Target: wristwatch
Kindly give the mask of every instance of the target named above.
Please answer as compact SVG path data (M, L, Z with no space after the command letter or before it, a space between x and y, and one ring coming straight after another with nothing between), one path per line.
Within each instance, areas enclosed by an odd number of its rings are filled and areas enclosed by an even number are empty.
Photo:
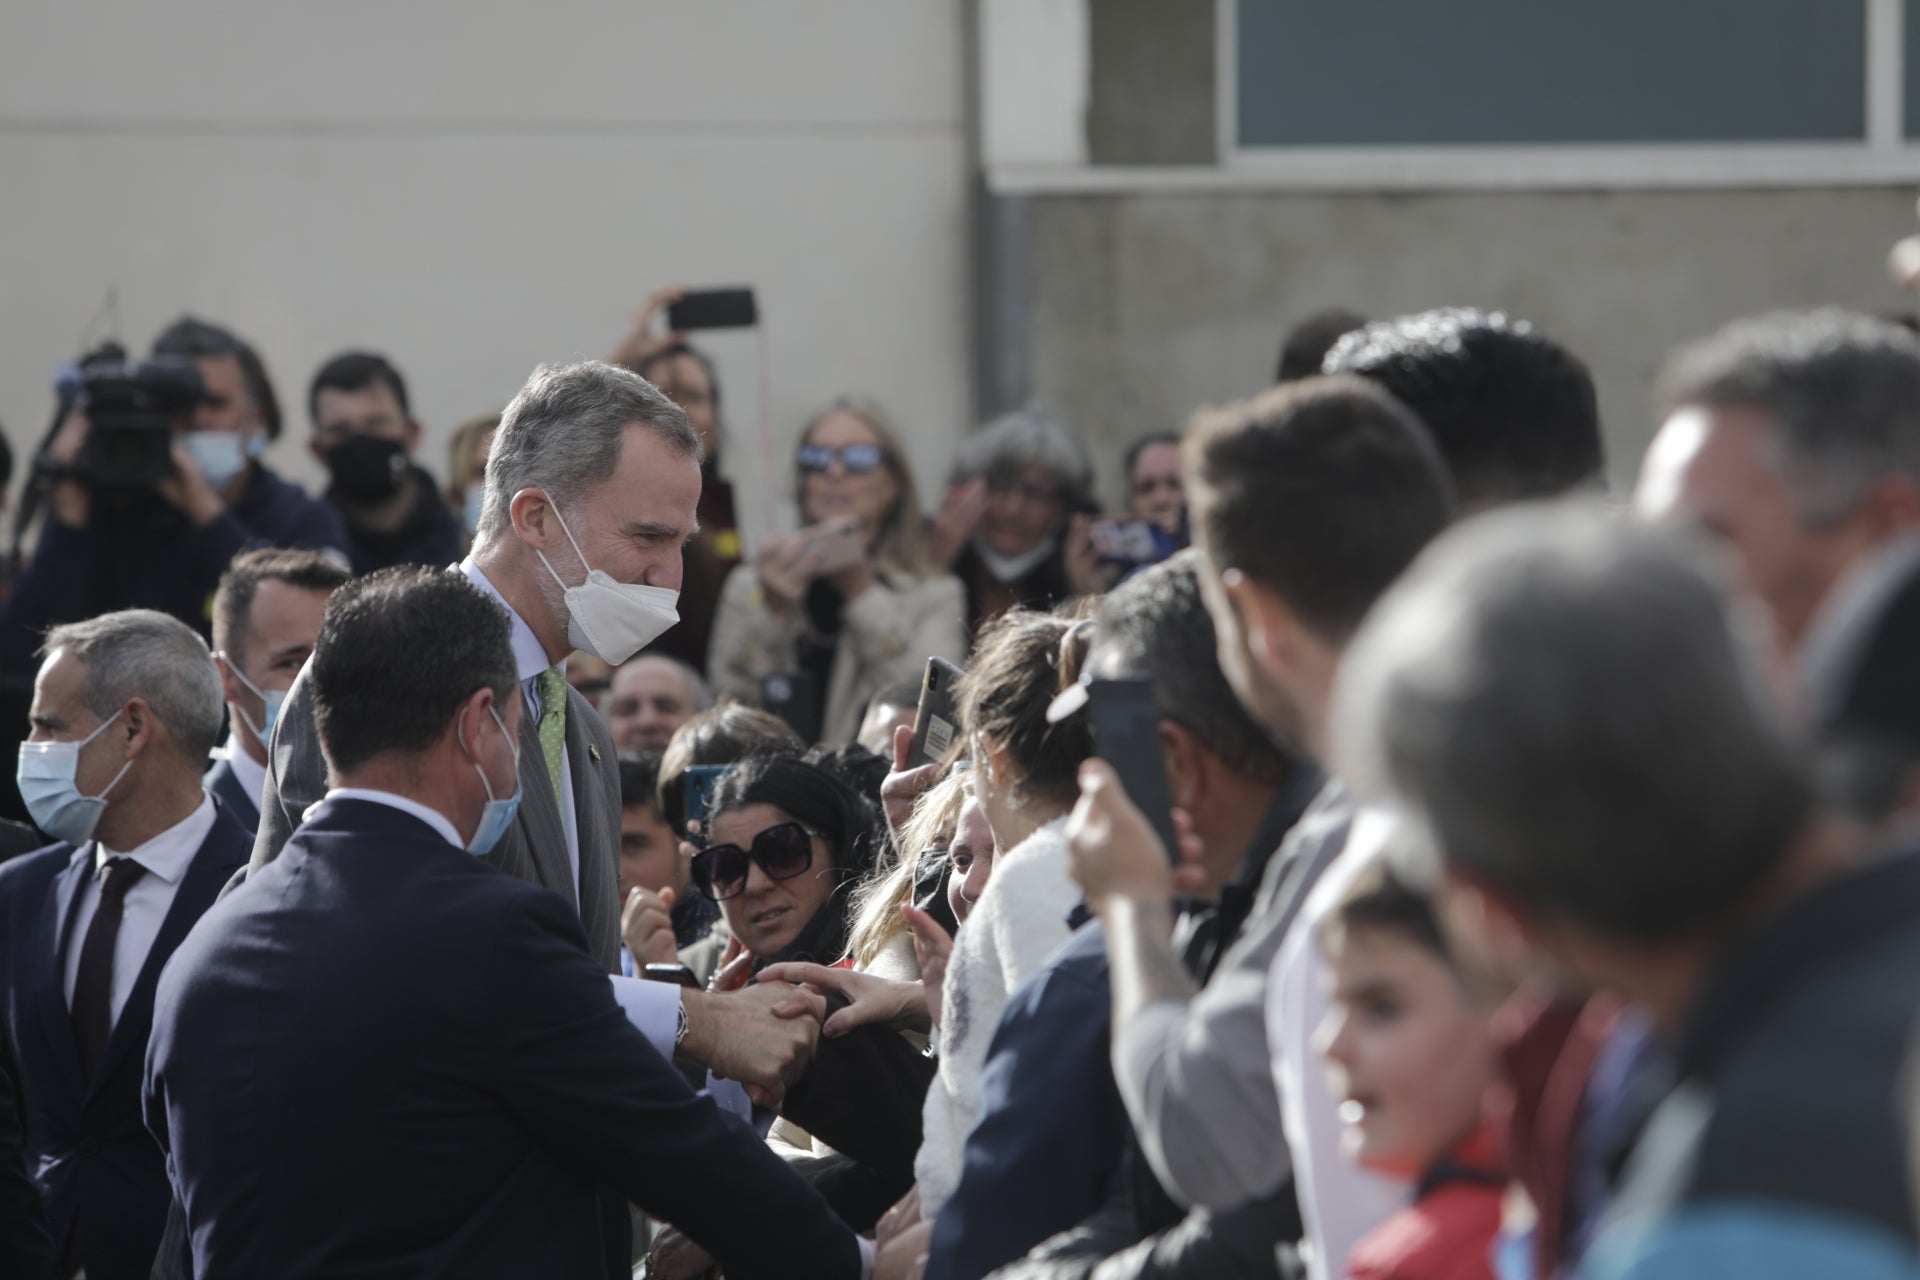
M688 1034L689 1028L689 1021L687 1011L683 1001L677 1005L677 1021L674 1042L674 1048L678 1049Z

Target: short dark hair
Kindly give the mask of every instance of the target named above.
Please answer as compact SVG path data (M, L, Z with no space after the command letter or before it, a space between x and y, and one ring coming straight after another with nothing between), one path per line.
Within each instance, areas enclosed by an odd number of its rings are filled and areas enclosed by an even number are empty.
M458 707L479 688L491 688L502 705L518 693L518 677L505 610L455 570L401 565L354 580L337 590L329 602L309 666L317 729L325 757L334 773L350 770L386 752L418 753L429 747L446 731Z
M1324 372L1352 373L1380 385L1410 409L1428 429L1450 472L1457 502L1466 511L1519 500L1553 496L1600 481L1605 459L1595 389L1588 369L1578 358L1525 322L1467 307L1427 312L1374 323L1341 339L1325 357Z
M1277 387L1241 404L1198 414L1185 445L1185 471L1196 542L1217 572L1236 568L1278 593L1303 620L1330 639L1345 639L1376 600L1450 518L1449 486L1439 458L1420 422L1386 392L1353 376L1323 376Z
M350 581L350 573L319 552L309 550L261 549L237 555L219 580L212 604L213 647L237 659L242 657L251 638L250 609L261 582L276 581L301 590L332 592Z
M1344 335L1367 326L1367 318L1355 312L1341 308L1330 308L1310 315L1292 327L1284 337L1277 362L1274 381L1279 384L1296 381L1320 374L1326 355Z
M1026 795L1068 804L1078 794L1078 767L1094 753L1086 715L1073 715L1056 724L1048 722L1046 712L1055 695L1077 681L1091 638L1091 629L1059 615L1016 608L1004 613L982 631L969 667L955 688L956 710L964 733L986 735L1009 754L1016 774L1015 788Z
M1386 856L1376 856L1359 870L1332 911L1321 923L1319 941L1324 949L1331 949L1354 929L1377 929L1391 932L1424 949L1451 967L1455 962L1429 897L1397 874Z
M175 320L155 339L152 354L157 357L211 358L232 357L238 361L250 396L259 412L270 440L277 440L281 434L282 418L276 394L263 362L253 347L229 330L188 315Z
M1297 763L1277 748L1238 700L1219 665L1216 634L1200 593L1196 553L1190 550L1140 572L1112 590L1100 603L1087 662L1089 672L1098 677L1145 676L1151 680L1153 697L1163 719L1171 720L1202 736L1209 751L1234 772L1258 783L1279 786Z
M377 384L384 384L391 390L403 416L411 414L405 382L398 370L383 356L373 352L349 351L334 356L325 362L314 374L308 393L309 418L317 425L318 420L317 407L320 393L324 390L351 392L367 389Z
M685 773L691 766L733 764L751 755L777 755L799 757L807 747L790 726L769 711L729 701L696 714L676 729L662 755L657 790L660 812L674 830L684 832L687 823L684 808Z
M775 806L822 835L832 850L835 866L850 875L871 868L884 842L884 828L876 807L829 769L788 756L756 756L745 759L716 782L709 804L709 820L754 803Z
M1135 466L1145 449L1158 445L1170 445L1178 447L1180 443L1179 435L1172 432L1153 432L1136 439L1126 450L1123 461L1123 477L1130 489Z
M1772 422L1772 439L1799 516L1811 526L1823 526L1848 514L1881 476L1900 473L1920 482L1920 339L1899 325L1864 315L1828 308L1806 313L1776 313L1737 321L1674 355L1660 376L1657 399L1666 412L1690 405L1714 408L1736 405L1761 410Z
M651 752L635 755L624 755L619 758L620 794L622 809L644 806L659 814L660 808L657 792L661 758Z

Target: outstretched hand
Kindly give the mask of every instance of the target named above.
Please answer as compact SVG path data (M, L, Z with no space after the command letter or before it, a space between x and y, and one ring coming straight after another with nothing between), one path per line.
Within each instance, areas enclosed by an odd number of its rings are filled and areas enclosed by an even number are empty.
M756 977L759 983L774 981L797 984L822 996L841 995L850 1003L827 1018L821 1032L829 1039L866 1025L881 1025L899 1029L924 1030L930 1025L924 983L916 981L894 981L856 970L799 962L771 964ZM797 996L774 1010L779 1016L799 1016L802 1010Z
M609 357L609 363L634 368L661 351L683 342L685 335L679 332L655 333L653 323L654 317L686 294L685 285L671 284L654 291L632 315L629 330Z
M911 817L914 805L921 794L932 788L938 780L939 762L909 768L914 730L905 724L894 729L892 769L882 782L880 793L883 809L889 829L896 835Z

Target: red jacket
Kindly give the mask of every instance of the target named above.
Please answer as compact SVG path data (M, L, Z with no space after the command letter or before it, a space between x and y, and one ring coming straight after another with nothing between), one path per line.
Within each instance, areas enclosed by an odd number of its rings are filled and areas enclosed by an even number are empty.
M1504 1124L1490 1119L1426 1175L1413 1203L1392 1216L1357 1243L1348 1258L1348 1280L1494 1280L1491 1252L1502 1221L1502 1200L1507 1179L1502 1158L1505 1142Z

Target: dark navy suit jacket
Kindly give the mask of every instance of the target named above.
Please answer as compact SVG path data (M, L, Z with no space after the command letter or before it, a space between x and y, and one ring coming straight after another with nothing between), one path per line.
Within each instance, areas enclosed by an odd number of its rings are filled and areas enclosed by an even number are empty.
M181 948L160 986L147 1065L147 1122L169 1152L199 1280L349 1273L357 1277L605 1277L611 1268L599 1190L613 1188L654 1216L675 1224L719 1259L731 1278L859 1275L859 1247L821 1199L749 1130L694 1093L621 1013L570 904L452 846L422 820L375 801L326 799L274 859L210 911Z
M87 861L74 861L74 846L62 842L0 866L0 1039L19 1093L30 1167L39 1175L49 1231L58 1255L77 1228L81 1258L90 1280L146 1280L155 1256L171 1198L162 1155L142 1122L141 1077L157 981L169 957L251 852L249 833L216 803L216 821L190 864L110 1037L100 1071L89 1082L82 1069L64 989L65 956L81 941L71 935L78 893L92 869Z
M229 760L221 759L205 776L203 783L205 789L223 803L240 824L251 833L257 831L260 816L259 797L248 793L235 772Z

